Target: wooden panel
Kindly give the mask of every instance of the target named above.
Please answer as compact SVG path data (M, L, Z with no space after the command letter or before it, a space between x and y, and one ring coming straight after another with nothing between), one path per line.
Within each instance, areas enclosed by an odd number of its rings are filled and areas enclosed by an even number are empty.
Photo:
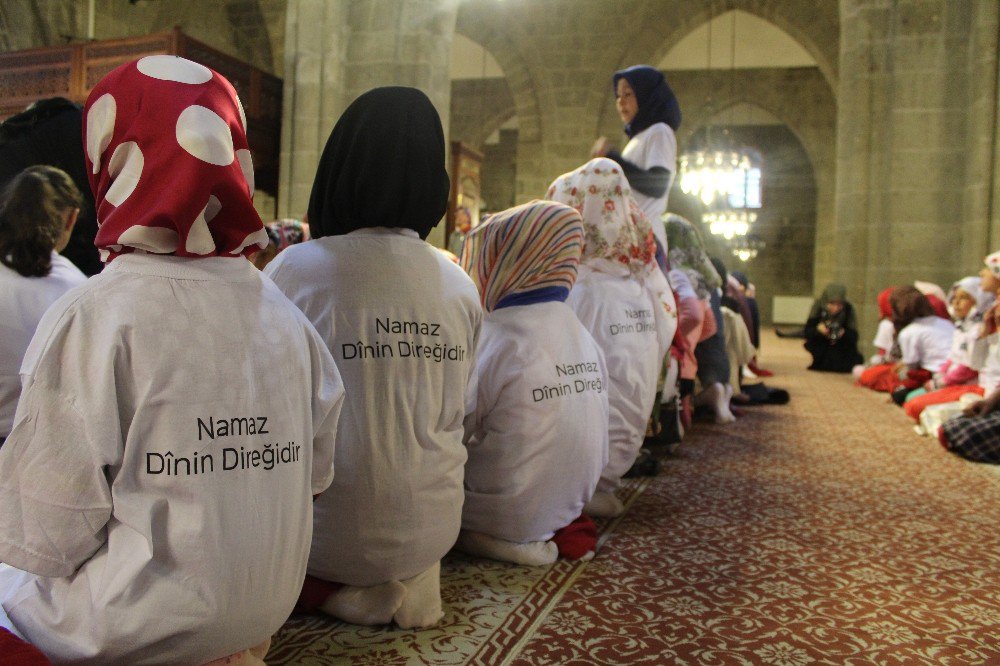
M247 119L247 132L256 172L256 187L273 195L277 192L282 106L283 81L278 78L174 30L143 36L13 52L0 53L0 121L23 110L27 105L39 99L60 96L82 104L93 87L109 72L120 65L147 55L172 54L183 56L212 68L230 80L240 97Z

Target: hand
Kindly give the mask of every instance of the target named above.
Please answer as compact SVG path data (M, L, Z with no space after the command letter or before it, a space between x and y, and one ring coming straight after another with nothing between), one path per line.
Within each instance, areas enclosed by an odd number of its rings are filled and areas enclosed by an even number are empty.
M963 415L969 417L975 417L982 416L988 412L989 403L985 400L980 400L970 405L963 410Z
M595 142L591 150L591 157L604 157L613 148L607 137L601 136Z
M829 328L823 323L821 322L817 324L817 329L822 335L827 336L829 333Z

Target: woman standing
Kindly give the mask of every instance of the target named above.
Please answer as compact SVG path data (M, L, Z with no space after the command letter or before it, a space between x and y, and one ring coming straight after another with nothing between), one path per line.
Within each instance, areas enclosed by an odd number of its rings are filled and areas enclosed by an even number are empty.
M598 139L592 151L592 156L606 156L621 165L632 191L632 196L652 224L655 237L662 250L667 251L667 240L661 219L667 209L668 195L676 174L677 143L675 133L680 126L681 114L677 99L662 73L649 65L637 65L614 73L613 84L617 109L624 124L624 132L630 139L621 152L613 149L605 136Z

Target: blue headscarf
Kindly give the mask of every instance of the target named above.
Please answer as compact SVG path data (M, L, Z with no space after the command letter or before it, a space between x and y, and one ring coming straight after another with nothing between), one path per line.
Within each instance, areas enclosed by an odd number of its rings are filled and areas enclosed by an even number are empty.
M681 124L681 112L677 98L660 71L648 65L637 65L614 73L613 88L616 92L619 79L623 78L627 80L635 94L638 106L638 110L631 123L625 126L624 131L630 138L658 122L664 122L676 132Z

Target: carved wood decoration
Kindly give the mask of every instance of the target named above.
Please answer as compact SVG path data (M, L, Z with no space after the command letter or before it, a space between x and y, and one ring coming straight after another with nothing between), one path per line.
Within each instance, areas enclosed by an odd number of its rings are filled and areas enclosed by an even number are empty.
M38 99L60 96L82 104L93 87L104 75L123 63L148 55L169 54L182 56L210 67L229 79L239 94L247 119L248 139L254 162L256 187L273 195L277 192L283 85L281 79L189 37L176 28L170 31L138 37L0 53L0 121L19 112Z
M451 190L446 217L446 247L454 253L459 254L466 233L479 224L482 205L481 190L481 167L483 155L461 141L451 142Z

